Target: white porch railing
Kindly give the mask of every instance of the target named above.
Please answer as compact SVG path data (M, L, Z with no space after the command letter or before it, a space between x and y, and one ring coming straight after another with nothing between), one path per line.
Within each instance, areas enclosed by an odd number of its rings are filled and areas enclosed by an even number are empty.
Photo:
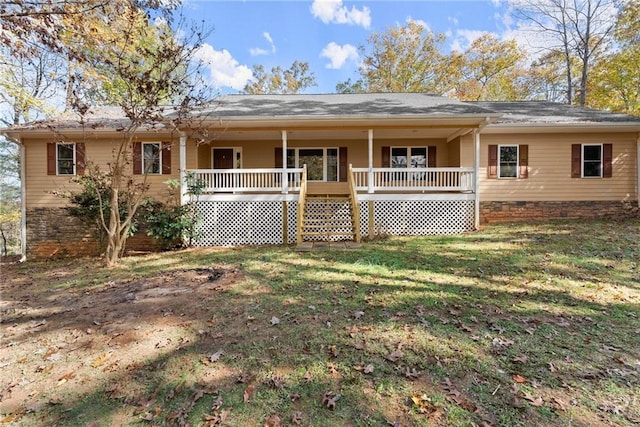
M265 169L203 169L187 170L187 176L192 180L199 183L204 193L221 192L282 192L283 188L282 183L282 174L283 170L279 168ZM286 189L299 192L302 173L303 168L287 169L288 185Z
M397 192L408 191L451 191L466 192L475 190L473 178L474 168L372 168L373 183L369 186L369 168L353 168L356 187L358 191L393 191Z

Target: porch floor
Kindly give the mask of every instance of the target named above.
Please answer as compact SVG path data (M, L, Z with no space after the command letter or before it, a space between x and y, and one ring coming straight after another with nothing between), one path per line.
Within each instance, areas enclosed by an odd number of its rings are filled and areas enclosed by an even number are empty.
M362 244L351 241L339 241L333 242L319 241L314 242L304 242L296 246L295 251L300 252L323 251L341 251L362 248Z

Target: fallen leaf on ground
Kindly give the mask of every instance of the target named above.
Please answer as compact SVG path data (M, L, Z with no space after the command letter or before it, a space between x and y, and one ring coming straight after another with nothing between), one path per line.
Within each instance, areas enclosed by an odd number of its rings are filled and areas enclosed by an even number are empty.
M363 372L363 373L368 374L373 372L374 370L374 366L372 364L368 364L368 365L364 367Z
M522 356L517 356L512 358L512 361L515 362L523 363L524 364L528 362L528 356L524 355L520 355Z
M521 383L519 384L525 383L527 382L526 378L523 377L517 374L516 374L512 376L512 379L517 383Z
M243 394L243 399L244 403L250 402L249 401L255 391L255 385L251 384L253 385L249 385L245 390Z
M280 323L280 319L278 317L274 316L273 316L270 321L270 322L272 326L274 325L278 325Z
M406 367L404 373L405 377L409 379L417 379L420 375L420 371L418 371L414 368L410 369L409 367Z
M430 398L426 394L422 394L418 392L413 392L411 399L414 405L420 414L428 414L436 410L436 407L432 403Z
M103 364L109 358L109 354L107 353L103 353L94 360L91 365L93 368L97 368Z
M303 420L303 416L302 412L294 412L293 416L292 417L292 423L295 425L301 425Z
M400 350L396 350L394 351L385 357L386 359L390 361L395 362L398 360L403 357L403 352Z
M213 363L217 362L221 357L224 353L224 351L222 350L218 350L218 351L214 353L209 357L209 361Z
M264 427L278 427L282 426L282 421L280 417L275 414L268 417L264 424Z
M331 410L335 410L336 402L340 399L341 395L339 394L335 394L331 391L329 391L324 394L322 402L323 406Z
M58 385L59 385L63 384L72 379L75 378L75 374L71 372L65 374L58 379Z

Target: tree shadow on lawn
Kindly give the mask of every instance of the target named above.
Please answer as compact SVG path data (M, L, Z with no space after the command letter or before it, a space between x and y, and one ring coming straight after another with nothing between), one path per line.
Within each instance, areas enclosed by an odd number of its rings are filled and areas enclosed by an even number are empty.
M35 412L23 414L24 425L144 423L178 424L183 417L193 424L204 423L203 416L222 417L238 425L262 424L275 412L287 423L300 411L304 424L327 425L399 423L403 425L485 422L504 425L630 424L640 416L637 369L639 306L604 296L591 300L575 289L567 289L564 280L579 282L585 274L582 264L541 264L556 256L545 233L541 239L531 234L524 240L506 243L498 237L452 237L433 239L392 239L347 252L293 253L286 248L263 248L240 250L186 251L160 258L142 258L128 269L143 277L128 278L125 270L110 275L116 280L106 281L101 274L88 286L57 291L41 287L8 287L2 298L18 310L2 320L16 330L5 337L2 361L15 368L1 391L25 396L3 399L4 413L10 403ZM619 272L614 282L633 291L633 273ZM322 398L328 390L343 395L331 411ZM225 272L222 282L205 280L211 267ZM417 406L414 393L428 396L431 405ZM466 245L488 244L503 248L469 250ZM179 272L201 269L201 276L184 277ZM252 385L254 389L246 404L243 397ZM365 375L362 368L370 364L375 369ZM150 274L155 267L165 269L160 275ZM96 365L104 353L110 357Z

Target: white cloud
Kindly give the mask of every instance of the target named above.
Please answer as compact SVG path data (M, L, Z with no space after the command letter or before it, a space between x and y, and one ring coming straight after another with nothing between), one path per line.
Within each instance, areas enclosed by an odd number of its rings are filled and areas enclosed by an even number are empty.
M258 48L252 48L250 49L250 53L252 56L256 56L267 55L270 53L275 54L276 52L276 47L271 36L268 32L263 32L263 36L265 40L269 43L270 47L270 49Z
M348 60L357 61L358 57L359 57L355 46L348 44L341 46L332 41L323 49L320 56L327 58L331 61L324 67L331 69L340 69Z
M219 51L214 49L211 45L205 43L197 51L195 57L203 62L209 71L211 84L218 88L225 87L230 87L240 91L253 76L252 72L246 65L242 65L225 49Z
M486 33L485 31L475 30L461 29L457 29L456 34L452 41L451 48L452 51L463 52L477 39Z
M350 10L342 4L342 0L314 0L311 6L311 11L314 17L318 18L324 23L348 24L361 26L364 28L369 28L371 24L371 16L370 9L364 5L360 11L354 5Z
M418 25L423 27L426 31L431 31L431 29L429 25L426 21L418 19L414 19L410 17L409 17L406 19L407 23L412 22Z
M447 20L455 26L458 26L459 22L458 18L449 16L451 17L448 17Z

